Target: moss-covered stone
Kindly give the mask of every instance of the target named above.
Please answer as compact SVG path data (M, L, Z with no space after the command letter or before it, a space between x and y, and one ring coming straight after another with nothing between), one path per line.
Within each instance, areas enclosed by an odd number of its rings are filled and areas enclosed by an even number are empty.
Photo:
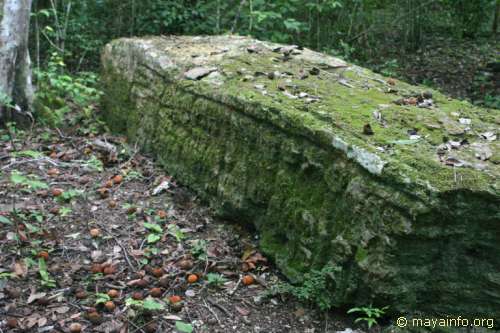
M334 304L368 304L375 298L381 305L390 304L393 311L413 311L500 316L500 167L498 163L499 142L487 133L498 134L499 111L476 108L467 103L449 99L438 92L386 79L370 71L306 49L301 50L234 36L212 37L159 37L117 40L107 45L103 54L104 110L109 125L157 156L168 171L211 203L221 215L255 225L261 236L261 246L291 280L299 282L305 271L330 265L336 268L331 293ZM423 102L431 104L424 108L414 104ZM368 123L373 133L365 131Z

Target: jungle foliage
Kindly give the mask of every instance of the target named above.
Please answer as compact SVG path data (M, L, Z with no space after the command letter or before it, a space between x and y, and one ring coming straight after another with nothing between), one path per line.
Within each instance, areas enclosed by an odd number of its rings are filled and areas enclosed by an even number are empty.
M32 11L30 46L38 87L38 106L42 105L45 113L49 109L58 109L56 120L50 119L49 123L57 123L65 112L60 105L63 100L88 99L96 85L95 78L88 82L88 72L98 72L102 47L111 40L119 37L170 34L204 35L233 33L243 35L250 35L259 39L299 45L342 57L390 76L399 77L412 83L434 85L455 97L472 99L485 106L499 107L498 87L492 74L478 70L494 58L495 47L490 46L495 42L500 4L500 0L296 0L109 0L34 0ZM430 54L439 61L437 67L427 62L415 69L415 64ZM71 85L72 91L67 95L59 88ZM466 68L469 73L455 73L454 67ZM454 49L463 46L465 57ZM462 83L460 87L450 86L449 81ZM75 79L67 76L84 72ZM474 44L472 48L467 45L471 40ZM443 48L443 39L447 41L447 46ZM457 75L469 79L457 79ZM475 40L481 40L479 47Z
M32 42L38 64L46 62L54 49L63 53L71 70L92 69L98 68L100 48L111 39L126 36L169 34L213 34L234 33L253 36L259 39L298 44L322 51L363 60L375 57L389 46L404 51L414 50L435 36L450 36L454 38L472 38L482 35L492 35L493 26L496 30L495 14L499 5L496 0L431 0L427 1L413 0L234 0L227 1L215 0L103 0L85 1L63 0L36 0L34 4L34 18Z

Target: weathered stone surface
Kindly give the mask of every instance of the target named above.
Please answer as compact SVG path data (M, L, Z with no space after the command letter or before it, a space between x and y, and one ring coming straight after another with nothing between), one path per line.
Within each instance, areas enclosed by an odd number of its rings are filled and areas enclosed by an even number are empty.
M169 172L209 201L221 215L254 224L261 236L261 245L291 280L300 281L303 272L328 265L334 267L333 282L329 291L336 304L389 304L393 311L419 311L451 314L500 316L500 225L499 144L497 140L499 111L476 108L467 103L449 99L440 93L383 77L367 70L310 50L277 45L234 36L214 37L163 37L117 40L107 45L103 54L104 109L109 125L156 155ZM211 71L190 81L185 74L200 66Z

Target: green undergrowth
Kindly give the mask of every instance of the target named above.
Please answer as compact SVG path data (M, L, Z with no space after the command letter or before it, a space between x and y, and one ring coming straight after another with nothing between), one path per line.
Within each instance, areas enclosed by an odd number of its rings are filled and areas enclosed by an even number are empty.
M67 69L62 57L54 51L46 67L35 70L36 85L37 87L35 103L35 116L40 123L51 126L58 127L63 125L70 126L78 126L84 135L92 132L97 133L103 125L96 117L96 112L98 109L98 103L102 93L99 88L99 78L98 74L90 72L70 73Z

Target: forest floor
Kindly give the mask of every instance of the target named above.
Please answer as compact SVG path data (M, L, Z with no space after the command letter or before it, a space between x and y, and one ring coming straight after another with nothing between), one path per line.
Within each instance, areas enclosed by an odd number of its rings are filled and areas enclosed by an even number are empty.
M26 132L11 128L0 133L0 332L292 332L308 333L323 332L354 332L346 328L353 321L331 314L327 316L282 295L271 296L268 290L282 279L276 269L257 249L257 236L236 225L215 219L210 210L188 191L146 157L127 145L124 138L103 134L80 135L71 131L36 127Z
M430 37L421 46L419 50L413 52L403 51L399 48L387 47L383 53L362 64L387 76L396 77L412 84L423 84L439 90L455 98L462 99L467 99L480 106L500 108L500 44L498 40L493 38L461 39Z

